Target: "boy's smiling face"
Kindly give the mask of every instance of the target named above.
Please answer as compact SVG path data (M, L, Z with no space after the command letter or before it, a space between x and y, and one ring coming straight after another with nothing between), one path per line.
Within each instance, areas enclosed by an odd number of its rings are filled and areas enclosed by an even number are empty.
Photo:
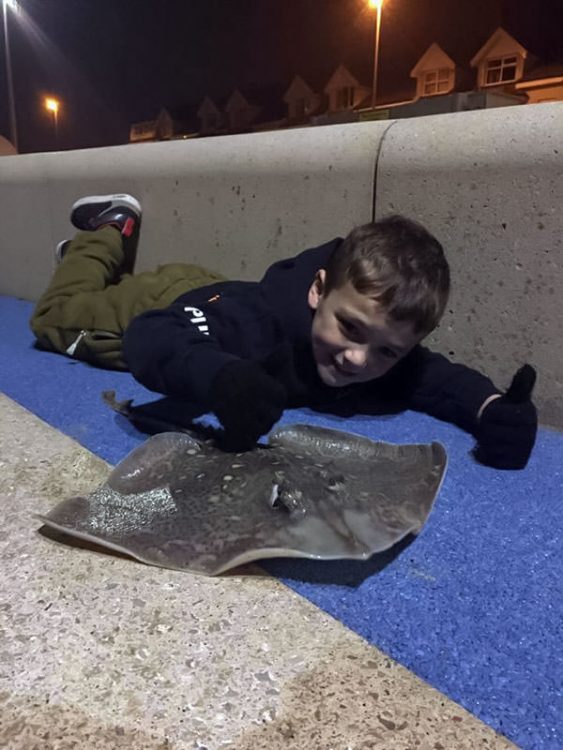
M395 321L387 316L384 310L377 301L358 292L350 281L326 294L324 290L325 272L322 268L317 274L308 294L308 304L315 312L312 325L312 349L320 378L327 386L338 387L369 381L384 375L422 340L423 335L414 333L412 324L407 321Z

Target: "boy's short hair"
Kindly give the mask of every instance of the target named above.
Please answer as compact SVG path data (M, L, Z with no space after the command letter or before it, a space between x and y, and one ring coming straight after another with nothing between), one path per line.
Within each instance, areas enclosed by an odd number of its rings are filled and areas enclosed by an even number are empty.
M327 264L324 293L339 288L349 281L359 293L367 295L378 301L393 320L412 322L415 333L429 333L438 325L447 303L450 287L450 276L449 267L440 243L419 223L399 215L391 215L380 220L355 228L333 252Z

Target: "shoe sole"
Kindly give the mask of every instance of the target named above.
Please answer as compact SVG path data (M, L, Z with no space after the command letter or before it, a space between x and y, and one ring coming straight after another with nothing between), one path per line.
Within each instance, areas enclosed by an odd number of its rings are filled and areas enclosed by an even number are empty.
M89 230L89 220L99 214L102 210L106 210L113 207L125 207L134 212L139 220L142 213L141 205L139 201L129 194L111 194L107 195L87 196L76 201L71 208L71 223L79 229L85 230Z

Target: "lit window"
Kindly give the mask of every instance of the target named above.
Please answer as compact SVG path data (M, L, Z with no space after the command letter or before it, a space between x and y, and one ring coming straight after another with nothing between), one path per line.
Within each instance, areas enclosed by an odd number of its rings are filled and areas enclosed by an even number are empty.
M517 56L508 56L497 58L486 61L485 74L485 81L484 85L496 85L516 80L517 72Z
M353 107L354 103L354 87L343 87L337 90L336 103L336 109L347 109Z
M423 96L429 96L448 92L452 87L452 77L453 71L448 68L442 68L426 72L423 79Z

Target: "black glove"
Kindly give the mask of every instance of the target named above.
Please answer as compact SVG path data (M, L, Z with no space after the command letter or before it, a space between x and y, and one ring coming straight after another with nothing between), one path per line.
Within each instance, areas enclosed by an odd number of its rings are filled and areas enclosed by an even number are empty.
M536 379L536 371L528 364L518 370L506 394L493 401L485 408L476 431L477 443L474 456L480 462L498 469L523 469L527 463L535 443L538 421L536 409L531 400L531 395Z
M225 440L222 447L229 450L240 451L251 449L260 436L268 432L281 416L287 402L287 395L283 386L268 374L264 366L251 361L241 359L228 364L219 371L212 384L210 394L210 402L211 408L225 429Z

